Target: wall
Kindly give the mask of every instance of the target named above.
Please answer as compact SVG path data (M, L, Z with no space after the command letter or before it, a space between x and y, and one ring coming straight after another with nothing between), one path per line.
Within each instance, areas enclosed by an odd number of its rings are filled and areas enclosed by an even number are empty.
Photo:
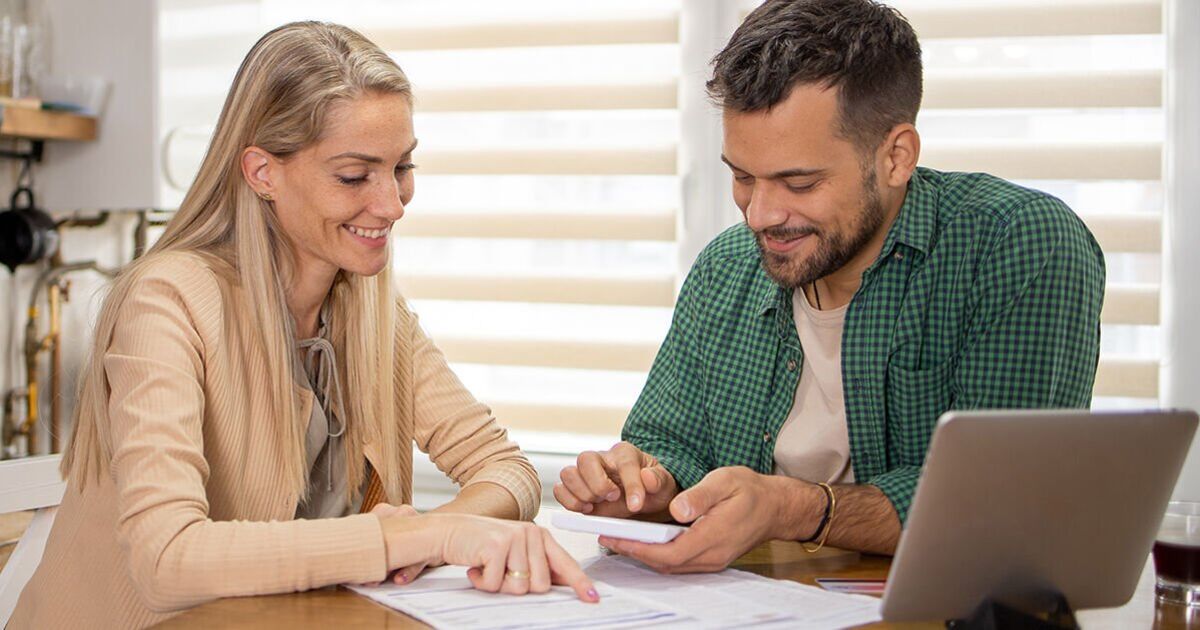
M51 28L51 72L56 75L101 76L111 81L111 88L95 142L79 143L59 142L48 145L44 164L39 169L40 193L46 207L57 210L146 207L155 205L159 169L156 137L157 101L157 12L154 0L123 0L119 2L80 2L76 0L43 0Z
M1200 78L1200 4L1191 0L1168 0L1164 3L1168 49L1165 101L1168 105L1167 136L1164 176L1167 193L1167 207L1165 211L1163 334L1162 402L1164 406L1200 410L1200 333L1195 323L1200 306L1200 283L1197 279L1200 256L1196 244L1200 237L1200 152ZM1198 431L1174 495L1176 499L1200 501L1200 435Z
M82 2L75 0L31 0L31 12L40 11L48 23L47 58L51 75L102 76L112 81L97 140L85 143L47 142L44 161L34 168L34 186L39 205L60 218L78 209L91 216L99 208L139 208L156 206L155 187L159 179L156 134L156 13L154 0L124 0L114 3ZM29 294L39 270L20 267L16 275L0 279L0 353L0 387L4 393L25 379L20 344ZM73 392L74 373L87 349L87 339L104 284L95 273L73 275L69 302L64 307L62 359L68 381L62 391ZM102 228L66 230L61 250L66 263L93 259L105 266L118 266L131 258L134 220L130 214L116 215ZM14 168L0 166L0 198L6 199L12 189ZM69 417L69 403L63 415Z

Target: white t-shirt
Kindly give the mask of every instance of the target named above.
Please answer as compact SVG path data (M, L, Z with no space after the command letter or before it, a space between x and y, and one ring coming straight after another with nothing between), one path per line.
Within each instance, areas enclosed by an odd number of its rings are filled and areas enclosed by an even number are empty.
M804 355L804 359L791 411L777 438L774 452L775 473L811 482L853 483L854 477L850 460L841 368L841 342L847 305L836 309L821 311L810 305L802 290L796 289L793 296L793 316Z

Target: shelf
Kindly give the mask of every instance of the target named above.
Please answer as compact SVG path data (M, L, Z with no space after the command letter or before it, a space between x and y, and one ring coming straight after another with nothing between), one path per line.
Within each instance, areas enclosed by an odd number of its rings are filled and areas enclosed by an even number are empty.
M96 139L96 126L97 122L95 117L68 112L50 111L17 106L0 107L0 136L23 138L31 140L64 140L89 141Z

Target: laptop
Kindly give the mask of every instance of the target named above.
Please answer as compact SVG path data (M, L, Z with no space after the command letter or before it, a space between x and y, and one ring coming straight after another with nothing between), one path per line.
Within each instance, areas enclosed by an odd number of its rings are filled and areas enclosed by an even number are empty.
M922 621L966 618L986 598L1034 610L1059 592L1073 609L1120 606L1128 601L1134 592L1197 427L1197 413L1189 411L1092 412L1062 411L947 412L940 418L891 568L882 603L882 618L888 621Z

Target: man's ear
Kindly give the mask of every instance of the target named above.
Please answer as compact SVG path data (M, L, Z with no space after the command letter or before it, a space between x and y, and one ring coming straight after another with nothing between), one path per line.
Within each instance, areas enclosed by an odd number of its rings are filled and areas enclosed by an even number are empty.
M881 148L883 169L881 174L883 179L890 188L905 188L918 163L920 152L920 137L914 125L906 122L893 127Z
M256 194L265 199L271 200L275 198L278 192L276 179L279 175L278 170L278 160L270 153L256 146L249 146L242 151L240 163L242 174L247 183Z

